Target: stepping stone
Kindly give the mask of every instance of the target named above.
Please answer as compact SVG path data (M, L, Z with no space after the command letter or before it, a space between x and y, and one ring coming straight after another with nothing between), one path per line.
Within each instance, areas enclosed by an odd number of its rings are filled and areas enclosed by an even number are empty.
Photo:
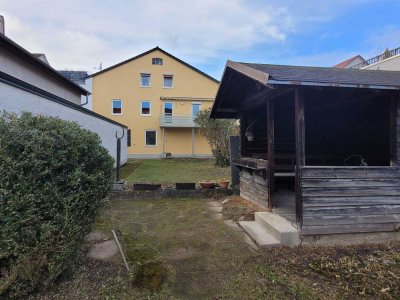
M117 246L114 240L109 240L107 241L99 242L93 245L89 251L87 255L90 258L106 261L109 260L115 256L118 252L119 251Z
M214 212L218 213L222 213L223 207L219 206L218 207L216 206L211 206L213 207L209 207L208 209Z
M237 224L237 223L232 220L224 220L223 222L228 226L234 230L239 231L241 231L241 229Z
M110 236L105 233L101 231L95 231L93 232L92 232L86 236L86 241L91 242L96 242L105 241L110 239Z

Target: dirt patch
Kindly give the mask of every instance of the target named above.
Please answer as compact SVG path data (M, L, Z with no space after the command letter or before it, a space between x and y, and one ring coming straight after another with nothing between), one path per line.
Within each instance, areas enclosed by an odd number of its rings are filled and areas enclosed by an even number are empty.
M223 204L223 208L222 212L225 219L228 219L236 221L254 221L254 212L265 211L267 210L238 196L232 196L226 199L229 200Z

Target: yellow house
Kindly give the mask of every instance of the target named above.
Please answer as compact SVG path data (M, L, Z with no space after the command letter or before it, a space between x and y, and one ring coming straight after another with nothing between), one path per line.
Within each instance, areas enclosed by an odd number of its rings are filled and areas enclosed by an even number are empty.
M128 158L157 158L169 156L174 157L211 157L212 155L210 147L204 135L194 122L194 118L199 111L212 106L218 87L218 81L206 74L161 49L157 47L146 52L101 71L91 75L93 99L92 106L94 111L116 121L128 125Z

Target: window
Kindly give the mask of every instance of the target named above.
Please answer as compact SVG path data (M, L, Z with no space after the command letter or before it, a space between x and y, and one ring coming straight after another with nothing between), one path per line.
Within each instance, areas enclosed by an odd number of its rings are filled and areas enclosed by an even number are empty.
M164 75L164 88L172 88L173 86L173 75Z
M192 116L195 117L196 117L199 112L201 109L201 104L199 103L192 103Z
M163 61L162 58L152 58L152 64L155 65L163 65Z
M146 130L145 135L145 145L148 146L156 146L157 144L157 132L154 130Z
M130 147L131 145L131 129L128 129L127 132L127 146Z
M149 101L141 101L141 115L144 116L150 116L151 114L151 102Z
M141 73L141 87L150 87L151 85L151 74L147 73Z
M112 100L112 114L115 115L122 115L122 100Z
M168 102L164 103L164 115L167 116L172 116L173 112L173 103L171 102Z

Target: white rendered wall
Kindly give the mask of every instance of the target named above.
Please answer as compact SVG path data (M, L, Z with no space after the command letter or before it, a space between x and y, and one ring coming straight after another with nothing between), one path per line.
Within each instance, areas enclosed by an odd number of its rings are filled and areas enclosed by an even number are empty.
M397 55L376 63L374 64L372 64L361 69L375 70L379 70L396 71L400 71L400 55Z
M112 157L116 160L116 139L115 134L117 131L120 137L124 129L119 126L85 113L47 99L4 83L0 81L0 111L4 110L9 112L20 113L24 111L33 113L58 117L64 120L77 122L82 127L96 133L100 136L103 145L109 152ZM121 164L127 163L127 146L126 131L124 137L121 141Z
M77 104L81 104L81 92L80 92L61 80L35 66L28 63L17 56L4 49L0 49L0 71L14 77L26 82L50 93Z

